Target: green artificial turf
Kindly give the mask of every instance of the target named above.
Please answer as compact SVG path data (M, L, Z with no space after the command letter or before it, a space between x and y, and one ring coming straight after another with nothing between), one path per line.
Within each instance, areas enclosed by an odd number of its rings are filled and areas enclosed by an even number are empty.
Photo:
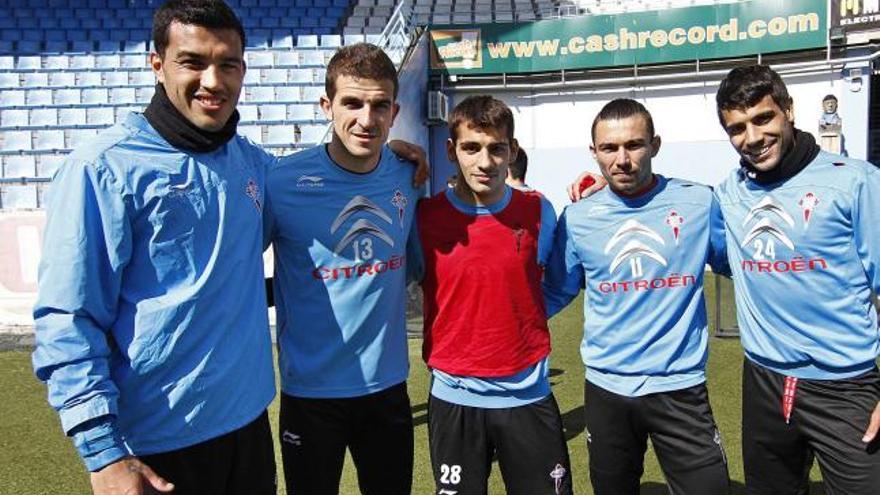
M29 352L0 352L0 489L0 494L59 495L84 494L89 492L88 477L71 444L63 435L56 415L46 403L45 387L33 377ZM581 299L551 320L553 344L551 380L565 423L577 494L590 494L588 463L584 434L583 403L583 367L579 355L582 321ZM738 339L714 339L710 340L710 357L708 369L710 398L729 461L729 468L735 494L744 493L740 440L740 380L742 353ZM428 391L428 374L420 358L420 340L410 340L411 372L408 386L413 408L416 447L413 495L434 494L427 443L426 402ZM649 447L642 484L642 494L657 495L668 493L655 457ZM733 326L734 318L729 281L723 282L722 326ZM356 476L349 461L343 474L341 495L358 494ZM710 277L705 281L711 327L709 332L714 332L714 280ZM505 491L496 467L490 480L490 495L502 495ZM269 411L277 433L277 399ZM814 482L810 494L823 493L819 482ZM284 488L280 485L279 494L285 494ZM816 468L812 477L819 479Z

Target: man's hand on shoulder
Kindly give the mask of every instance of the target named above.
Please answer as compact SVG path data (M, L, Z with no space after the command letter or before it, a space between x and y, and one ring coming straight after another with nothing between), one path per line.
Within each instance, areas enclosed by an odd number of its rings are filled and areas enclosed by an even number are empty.
M392 140L387 144L393 152L400 157L415 163L417 167L414 176L413 183L414 187L420 187L426 182L429 174L430 168L426 154L423 148L417 145L400 140Z
M572 202L576 202L580 200L588 197L597 192L606 186L607 182L602 175L587 172L583 172L575 181L568 186L567 190L569 198Z
M156 492L163 493L171 493L175 486L158 475L148 466L135 457L127 457L104 467L98 471L91 473L91 484L94 495L138 495Z

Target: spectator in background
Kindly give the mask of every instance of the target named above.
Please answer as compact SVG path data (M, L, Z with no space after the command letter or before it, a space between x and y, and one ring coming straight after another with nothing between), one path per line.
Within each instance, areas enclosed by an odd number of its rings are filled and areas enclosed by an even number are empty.
M524 149L520 148L519 149L514 160L509 164L506 181L507 185L525 192L533 191L534 190L525 183L528 164L528 156Z

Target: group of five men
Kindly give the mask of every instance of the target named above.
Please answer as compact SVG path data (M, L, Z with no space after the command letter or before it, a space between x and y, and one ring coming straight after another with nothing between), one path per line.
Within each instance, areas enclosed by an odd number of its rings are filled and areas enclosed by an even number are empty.
M385 145L397 111L397 73L385 53L368 43L341 48L329 63L321 106L333 127L332 142L277 160L236 133L236 106L244 77L244 30L232 11L219 0L170 0L155 13L151 63L158 80L156 96L142 115L135 113L71 155L53 180L35 318L38 336L33 365L89 471L94 493L276 493L276 470L266 409L275 393L261 254L270 244L274 248L278 354L282 393L279 429L287 491L292 494L337 494L346 448L351 452L363 494L408 494L412 488L413 448L404 311L407 279L420 282L426 298L423 355L432 375L428 414L432 465L438 494L484 494L493 456L497 458L509 494L572 493L572 475L559 410L549 385L549 318L585 289L584 363L590 475L596 494L637 494L646 442L650 437L673 493L728 491L727 463L705 390L708 329L702 287L704 266L733 277L745 350L743 417L746 482L749 493L803 493L813 455L817 455L829 493L869 494L880 490L876 433L880 426L877 321L871 298L880 286L880 240L871 228L877 220L880 173L870 164L820 152L809 134L795 130L791 99L778 75L762 65L734 69L718 91L719 118L743 164L718 190L652 173L651 162L661 146L648 110L633 100L610 101L593 121L591 150L609 187L567 208L559 219L542 195L505 186L508 165L518 156L512 111L489 95L466 98L450 114L447 156L459 168L456 186L420 203L413 168ZM413 148L399 143L400 156L419 158Z

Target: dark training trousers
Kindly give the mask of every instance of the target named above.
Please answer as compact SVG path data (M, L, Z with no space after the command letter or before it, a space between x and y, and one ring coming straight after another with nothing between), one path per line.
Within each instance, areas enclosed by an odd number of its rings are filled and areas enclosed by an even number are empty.
M430 450L437 495L486 495L493 456L496 456L508 495L572 495L571 467L558 406L552 394L542 400L518 407L494 409L464 406L447 402L430 396L428 412Z
M880 396L880 374L877 369L852 379L828 381L800 379L796 381L755 364L746 358L743 369L743 454L747 493L755 495L800 495L808 493L809 474L815 457L819 462L826 493L830 495L880 495L880 442L876 439L868 445L861 441ZM787 423L783 407L786 382L789 386L790 417Z
M586 381L585 392L585 407L591 481L596 495L638 495L648 438L650 438L671 493L675 495L723 495L729 493L729 480L726 460L719 433L712 414L705 384L674 391L631 397L615 394Z
M281 399L279 432L288 495L338 495L346 448L350 450L357 472L360 489L364 495L409 495L411 491L413 466L413 428L409 397L405 382L375 393L351 398L328 399L300 398L282 394Z
M253 422L235 431L195 445L174 451L138 457L164 479L175 484L174 495L276 495L277 478L273 444L267 412L264 412Z

